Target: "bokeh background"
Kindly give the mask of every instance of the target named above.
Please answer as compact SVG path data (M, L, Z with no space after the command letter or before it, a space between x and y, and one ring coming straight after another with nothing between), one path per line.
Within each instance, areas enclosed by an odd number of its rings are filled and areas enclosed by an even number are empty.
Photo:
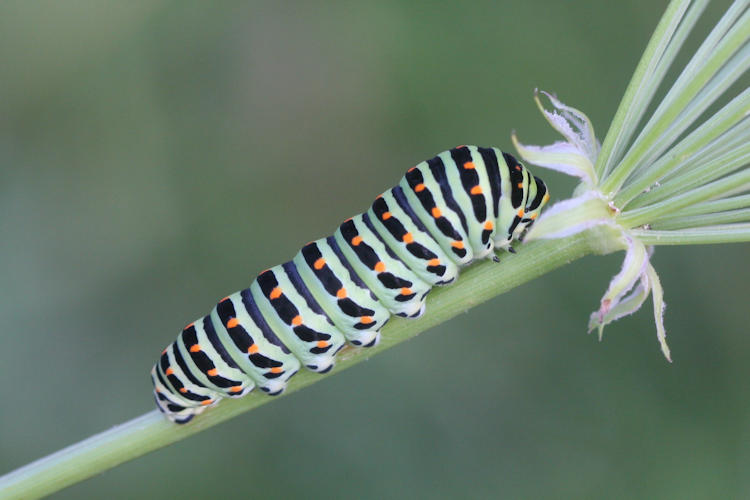
M2 2L0 14L0 473L153 409L148 372L157 355L183 325L208 311L218 298L247 285L256 272L291 257L302 243L330 233L339 221L360 210L415 163L457 144L495 145L511 150L509 135L514 128L525 142L541 144L557 138L534 107L532 92L537 86L586 111L603 136L646 42L666 5L666 1L512 0L500 2L36 2ZM750 358L748 245L659 248L653 259L666 290L668 331L675 363L667 364L660 353L649 308L608 328L602 343L584 332L589 317L623 256L588 257L506 294L344 373L194 437L124 465L60 493L56 498L689 498L747 498L750 494ZM569 194L574 183L560 175L543 173L556 200ZM726 5L718 1L699 28L704 31Z

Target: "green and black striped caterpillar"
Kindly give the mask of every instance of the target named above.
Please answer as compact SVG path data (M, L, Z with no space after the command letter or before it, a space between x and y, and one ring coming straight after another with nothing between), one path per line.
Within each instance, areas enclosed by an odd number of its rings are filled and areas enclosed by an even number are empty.
M334 235L306 244L291 261L262 272L248 288L222 299L208 315L186 326L175 342L166 348L151 373L157 406L170 420L183 424L224 397L241 397L257 386L270 395L280 394L301 365L323 374L333 367L335 354L348 342L365 348L377 344L380 330L392 315L417 319L424 311L426 296L434 285L448 285L458 277L459 269L477 259L489 257L498 260L493 249L512 250L511 242L522 238L550 197L543 181L534 176L511 155L494 148L460 146L410 168L397 186L377 197L368 211L342 222Z

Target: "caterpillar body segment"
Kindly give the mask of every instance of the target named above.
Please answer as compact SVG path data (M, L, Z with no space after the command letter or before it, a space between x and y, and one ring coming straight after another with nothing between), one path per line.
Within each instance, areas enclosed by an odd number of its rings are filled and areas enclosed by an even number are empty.
M373 295L363 282L352 278L353 271L339 257L330 245L335 244L329 241L330 237L307 244L296 256L293 261L304 283L314 298L334 324L344 335L349 342L356 346L371 346L377 342L379 330L389 319L390 313Z
M225 397L241 397L257 387L271 396L282 393L289 379L302 367L322 374L333 368L335 355L347 342L355 346L370 347L378 343L380 331L392 314L417 319L425 310L425 298L433 286L450 284L458 278L460 268L479 258L495 258L494 249L512 249L511 243L522 238L549 198L546 186L512 156L495 148L460 146L410 168L396 186L377 197L368 210L343 222L331 236L306 244L292 260L262 272L248 288L225 298L206 316L185 327L176 340L164 350L151 373L157 407L173 422L184 423Z

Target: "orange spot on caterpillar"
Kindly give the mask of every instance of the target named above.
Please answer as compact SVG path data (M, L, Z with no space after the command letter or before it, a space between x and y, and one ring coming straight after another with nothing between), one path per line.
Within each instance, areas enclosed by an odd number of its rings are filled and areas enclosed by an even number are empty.
M195 344L191 346L189 350L190 352L195 353L199 352L202 350L200 345L199 344Z
M382 220L387 220L391 218L392 216L391 212L387 211L382 214Z
M473 162L469 161L464 163L463 168L468 170L469 169L475 169L475 165Z
M548 192L547 195L546 193L543 199L544 202L547 202L550 198L550 196Z
M327 341L321 340L317 342L316 345L319 348L324 348L328 346L329 344Z
M413 292L410 288L406 287L403 287L400 292L400 294L405 296L407 295L411 295Z
M269 293L269 298L273 300L278 298L282 296L282 291L280 287L276 287Z
M270 369L270 372L275 374L283 372L283 369L280 367L274 367Z
M192 328L194 326L194 322L192 322L186 326L185 327L183 330L186 330Z
M414 190L416 192L420 192L424 190L426 188L424 184L422 183L415 185Z
M320 270L321 269L325 266L326 262L324 258L322 256L315 261L313 266L316 270Z
M218 369L214 368L207 371L207 375L211 376L211 377L219 375L218 374Z
M414 240L413 235L409 232L408 232L403 235L402 240L403 242L408 244L413 242Z
M165 374L169 376L174 374L174 371L172 367L169 367L165 372Z
M358 235L353 238L352 238L351 242L353 246L357 246L362 243L363 240L361 236Z
M523 209L519 209L518 214L517 212L518 217L523 217L525 213Z
M302 317L299 315L298 315L294 317L291 322L292 325L297 326L301 325L303 322Z
M515 170L520 171L521 169L520 165L515 165L514 168Z
M428 261L428 266L433 267L440 265L440 261L438 258L434 258Z
M467 147L464 145L458 145L460 146L457 146L453 149L459 149Z
M487 221L484 226L484 229L487 230L491 230L495 227L494 226L493 222L489 221Z
M441 210L437 207L433 207L431 210L431 215L435 218L439 218L443 215L442 214Z
M212 404L213 402L213 400L209 399L207 400L205 400L200 403L201 406L207 406Z
M336 297L339 299L343 299L347 297L347 293L345 289L342 286L336 293Z
M228 320L226 326L229 328L233 328L239 325L239 320L236 318L232 318Z
M519 189L523 189L523 182L519 182L518 184L517 182L517 186Z
M462 249L464 248L464 244L463 241L458 240L454 240L451 244L451 246L458 249Z
M475 185L475 186L471 188L470 193L473 195L478 195L483 193L481 186L477 185Z
M375 265L373 269L377 272L381 272L385 271L385 265L382 261L378 261Z
M228 391L234 393L241 392L243 388L242 387L241 385L236 385L238 386L232 386Z
M415 170L416 166L410 168L406 171L409 172L413 172L411 171Z
M187 388L183 387L179 389L179 392L182 393L186 393L188 392Z
M373 322L374 322L373 318L369 316L363 316L361 317L360 318L360 323L365 324L369 324Z
M536 213L535 213L530 216L531 220L535 220L536 219L538 214Z
M247 353L250 354L254 354L259 352L259 349L258 345L254 343L247 348Z

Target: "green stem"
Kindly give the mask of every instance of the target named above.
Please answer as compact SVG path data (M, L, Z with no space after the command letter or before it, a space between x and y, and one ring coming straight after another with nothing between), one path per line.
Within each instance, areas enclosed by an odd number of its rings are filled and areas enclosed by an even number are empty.
M171 424L157 412L153 411L71 446L23 467L0 478L0 499L31 499L52 493L122 463L192 435L261 405L276 400L256 391L241 399L226 399L185 425ZM502 255L500 265L487 261L472 266L465 270L456 284L435 290L428 298L426 313L418 320L393 319L383 328L381 341L377 346L367 349L347 347L337 355L336 373L365 360L371 356L408 339L477 305L532 279L588 254L609 252L613 250L608 241L602 241L602 235L586 232L564 239L533 242L524 245L517 255ZM330 373L322 376L311 372L301 372L292 379L284 396L327 377Z
M639 121L652 97L647 91L655 70L665 51L690 2L682 0L672 0L654 32L636 68L607 133L601 149L595 170L600 178L604 177L621 157L622 152L631 138L635 127Z
M744 208L742 209L698 215L683 215L663 218L655 221L651 226L653 229L664 230L671 230L687 228L698 228L702 226L719 225L750 221L750 208Z
M729 102L719 111L687 136L669 152L626 186L615 196L615 204L621 208L625 207L645 190L671 172L678 168L688 158L696 154L726 133L730 133L736 125L743 121L750 111L750 89L746 89ZM679 184L682 177L671 179Z
M641 195L636 203L631 204L627 211L631 211L661 202L682 193L695 188L738 170L750 162L750 143L736 147L722 155L707 158L698 166L655 187L648 192Z
M660 231L641 229L633 229L628 232L632 235L637 238L646 245L679 245L733 243L750 242L750 223L732 224L727 225L669 231Z
M697 188L674 197L649 206L621 213L616 221L623 226L631 228L654 222L660 217L673 216L680 209L686 207L730 193L734 190L745 190L750 189L750 169L746 169L721 179L701 186Z
M711 53L707 60L701 62L698 70L683 84L682 78L677 82L636 139L633 145L611 175L601 186L603 193L617 192L631 174L641 166L641 161L655 150L664 150L670 146L671 141L665 139L664 133L672 126L672 135L678 135L693 123L688 120L678 122L677 119L680 114L719 71L724 64L745 44L750 36L750 14L746 13L718 44Z
M681 209L680 212L683 216L696 215L700 215L750 207L750 195L742 195L734 197L715 200L699 203L690 207Z

